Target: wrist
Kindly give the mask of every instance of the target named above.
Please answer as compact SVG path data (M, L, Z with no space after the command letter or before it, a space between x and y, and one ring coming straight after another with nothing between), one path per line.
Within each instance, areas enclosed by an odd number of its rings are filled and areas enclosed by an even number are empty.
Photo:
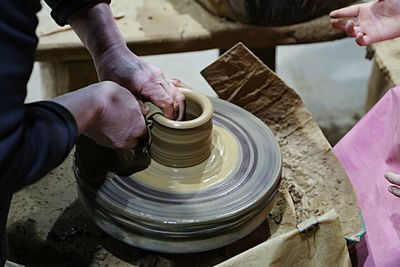
M100 81L113 81L130 90L131 92L135 93L140 86L140 82L146 75L142 72L148 68L145 62L131 52L127 47L128 46L122 45L124 46L114 46L105 51L100 55L94 58L94 62L98 76Z
M79 134L83 133L88 127L98 119L102 107L102 103L97 96L99 92L93 88L90 88L95 85L92 85L73 92L60 96L50 100L63 106L70 111L74 118L76 122L78 133Z
M99 43L95 42L96 43L92 44L90 49L88 49L94 62L94 63L99 62L106 58L113 57L119 57L123 56L127 49L128 52L129 50L124 40L120 41L100 42Z
M121 59L125 58L130 56L131 52L130 51L127 47L125 43L117 43L109 46L107 48L105 47L101 50L97 50L95 51L97 52L92 55L92 57L97 70L97 67L106 66L108 67L108 64L113 64L113 62L121 62Z

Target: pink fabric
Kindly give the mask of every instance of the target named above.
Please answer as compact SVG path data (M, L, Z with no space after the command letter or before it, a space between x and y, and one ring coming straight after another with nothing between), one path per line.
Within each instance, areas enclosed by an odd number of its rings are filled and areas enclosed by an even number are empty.
M400 87L395 87L386 93L382 99L376 104L334 148L334 152L344 168L355 190L365 223L368 238L367 243L369 254L363 266L400 266L400 200L388 192L389 182L384 178L384 174L389 171L400 173Z

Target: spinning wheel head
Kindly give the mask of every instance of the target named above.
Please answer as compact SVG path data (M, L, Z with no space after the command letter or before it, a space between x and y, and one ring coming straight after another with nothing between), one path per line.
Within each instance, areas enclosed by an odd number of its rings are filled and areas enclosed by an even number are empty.
M279 188L282 164L280 149L274 135L264 123L250 113L228 102L214 98L202 97L215 112L209 114L201 103L191 105L189 97L188 114L189 120L180 122L169 121L160 115L153 115L152 137L153 141L151 150L153 158L149 167L130 176L112 174L96 187L86 182L90 177L84 178L86 165L76 156L74 169L78 183L79 197L83 205L100 227L114 237L128 244L150 250L173 253L185 253L209 250L229 244L247 235L261 224L267 217ZM202 123L193 123L202 119ZM77 146L77 154L81 147ZM192 123L191 128L186 126Z

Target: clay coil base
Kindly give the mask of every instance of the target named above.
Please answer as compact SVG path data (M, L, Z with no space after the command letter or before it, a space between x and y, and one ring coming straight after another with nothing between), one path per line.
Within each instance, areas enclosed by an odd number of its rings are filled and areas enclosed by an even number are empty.
M247 235L262 223L267 217L279 187L282 163L279 147L273 134L266 125L250 113L228 102L219 99L211 98L214 109L213 123L214 125L212 154L208 159L197 166L182 168L169 167L153 162L148 169L128 177L109 176L98 189L86 182L91 179L84 177L85 169L75 160L74 168L78 183L79 198L98 226L117 239L137 247L155 251L173 253L184 253L204 251L227 245Z

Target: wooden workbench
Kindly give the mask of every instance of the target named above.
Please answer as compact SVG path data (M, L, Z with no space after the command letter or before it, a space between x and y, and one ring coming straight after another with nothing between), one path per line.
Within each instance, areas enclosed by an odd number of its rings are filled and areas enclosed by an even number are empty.
M373 60L373 65L369 83L369 88L366 106L366 111L368 111L388 90L396 85L400 85L400 38L390 40L370 45L367 49L367 57Z
M125 0L112 1L111 6L114 14L124 16L116 21L123 34L130 49L138 55L148 55L202 50L216 48L223 50L228 49L240 41L249 47L268 65L273 69L275 61L275 49L276 45L299 44L332 40L343 37L343 33L332 29L329 24L328 16L322 17L306 23L282 27L262 27L232 22L213 16L205 10L195 1L163 0L139 0L135 1ZM49 98L85 86L89 83L96 82L97 78L89 55L73 31L69 30L40 37L37 54L37 60L41 62L43 80L46 98ZM48 7L44 7L39 14L39 23L38 32L39 36L56 30L58 27L50 17Z

